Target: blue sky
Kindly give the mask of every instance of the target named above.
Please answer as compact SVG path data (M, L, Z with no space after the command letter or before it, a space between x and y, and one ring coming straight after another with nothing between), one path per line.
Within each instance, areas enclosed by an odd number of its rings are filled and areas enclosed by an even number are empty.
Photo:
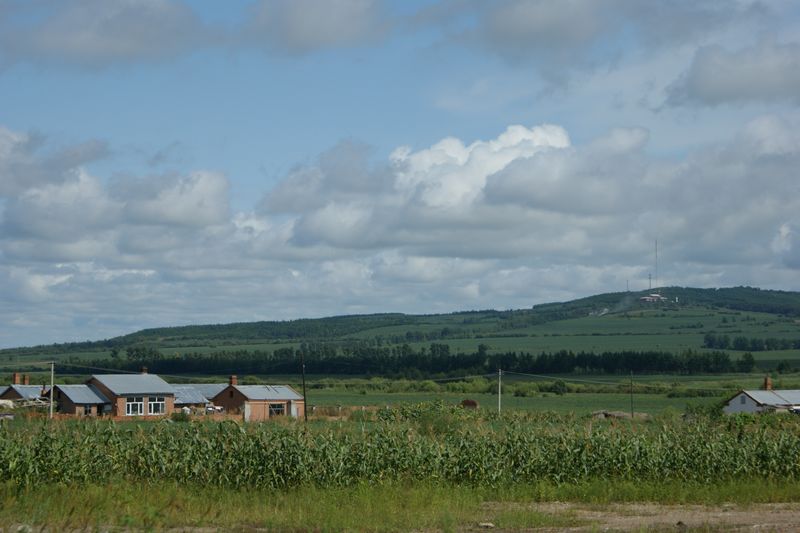
M800 139L800 8L790 0L683 1L647 3L630 0L435 0L411 2L368 0L245 0L234 2L145 0L0 1L0 346L104 338L151 326L307 317L366 312L435 312L482 308L515 308L602 292L646 288L655 238L661 243L660 284L709 287L739 285L800 290L798 230Z

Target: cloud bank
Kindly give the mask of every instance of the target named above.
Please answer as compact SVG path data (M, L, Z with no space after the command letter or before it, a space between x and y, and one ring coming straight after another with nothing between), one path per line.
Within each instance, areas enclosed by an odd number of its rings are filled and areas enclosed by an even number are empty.
M519 307L598 292L645 288L654 238L662 244L662 283L705 286L739 284L795 288L800 260L798 238L800 143L796 126L771 115L748 122L730 139L676 159L655 158L647 153L648 131L642 128L617 128L583 145L573 145L566 130L558 125L511 126L492 139L469 142L448 137L426 148L399 147L377 164L368 147L352 142L340 143L307 164L295 167L247 213L231 211L228 180L223 173L201 168L184 174L102 179L85 170L87 158L103 156L103 143L92 141L63 149L51 148L47 139L5 129L0 137L0 318L34 342L108 336L145 326L283 318L378 311L444 311L492 307Z

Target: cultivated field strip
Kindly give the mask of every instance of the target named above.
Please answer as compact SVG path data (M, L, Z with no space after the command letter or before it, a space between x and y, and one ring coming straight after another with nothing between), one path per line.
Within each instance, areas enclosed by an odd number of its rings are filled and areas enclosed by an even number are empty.
M347 427L316 425L306 430L301 424L268 424L244 426L235 423L169 424L142 425L102 423L13 426L0 431L0 480L24 486L55 482L73 484L121 481L173 481L237 487L345 486L365 482L420 480L463 484L496 485L542 481L569 483L592 479L716 481L753 478L783 480L800 479L800 425L793 419L770 424L755 419L736 422L707 420L688 422L625 424L596 423L567 417L562 420L477 419L450 413L424 413L419 417L385 416L365 427L349 421Z

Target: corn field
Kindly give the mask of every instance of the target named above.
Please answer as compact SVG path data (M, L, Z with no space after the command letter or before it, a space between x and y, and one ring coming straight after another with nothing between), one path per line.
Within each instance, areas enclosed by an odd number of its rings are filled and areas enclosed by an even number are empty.
M594 479L716 481L754 478L784 480L800 480L800 421L788 416L778 422L755 418L680 420L633 424L590 421L569 417L504 417L464 414L451 409L429 411L419 408L382 412L370 421L352 421L339 424L313 424L307 429L301 423L240 425L234 422L181 424L151 423L138 425L101 422L45 424L32 422L0 428L0 481L29 486L54 482L72 484L124 481L169 481L233 487L284 488L301 485L329 487L389 481L418 480L463 484L496 485L542 481L568 483Z

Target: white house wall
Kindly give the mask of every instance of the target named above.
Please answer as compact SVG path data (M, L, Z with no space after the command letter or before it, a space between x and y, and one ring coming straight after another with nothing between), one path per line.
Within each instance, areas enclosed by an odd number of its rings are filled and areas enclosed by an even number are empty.
M727 405L723 409L724 414L746 413L754 413L761 412L765 409L755 402L751 397L744 393L740 393L730 400ZM744 399L744 403L742 403L742 396Z

